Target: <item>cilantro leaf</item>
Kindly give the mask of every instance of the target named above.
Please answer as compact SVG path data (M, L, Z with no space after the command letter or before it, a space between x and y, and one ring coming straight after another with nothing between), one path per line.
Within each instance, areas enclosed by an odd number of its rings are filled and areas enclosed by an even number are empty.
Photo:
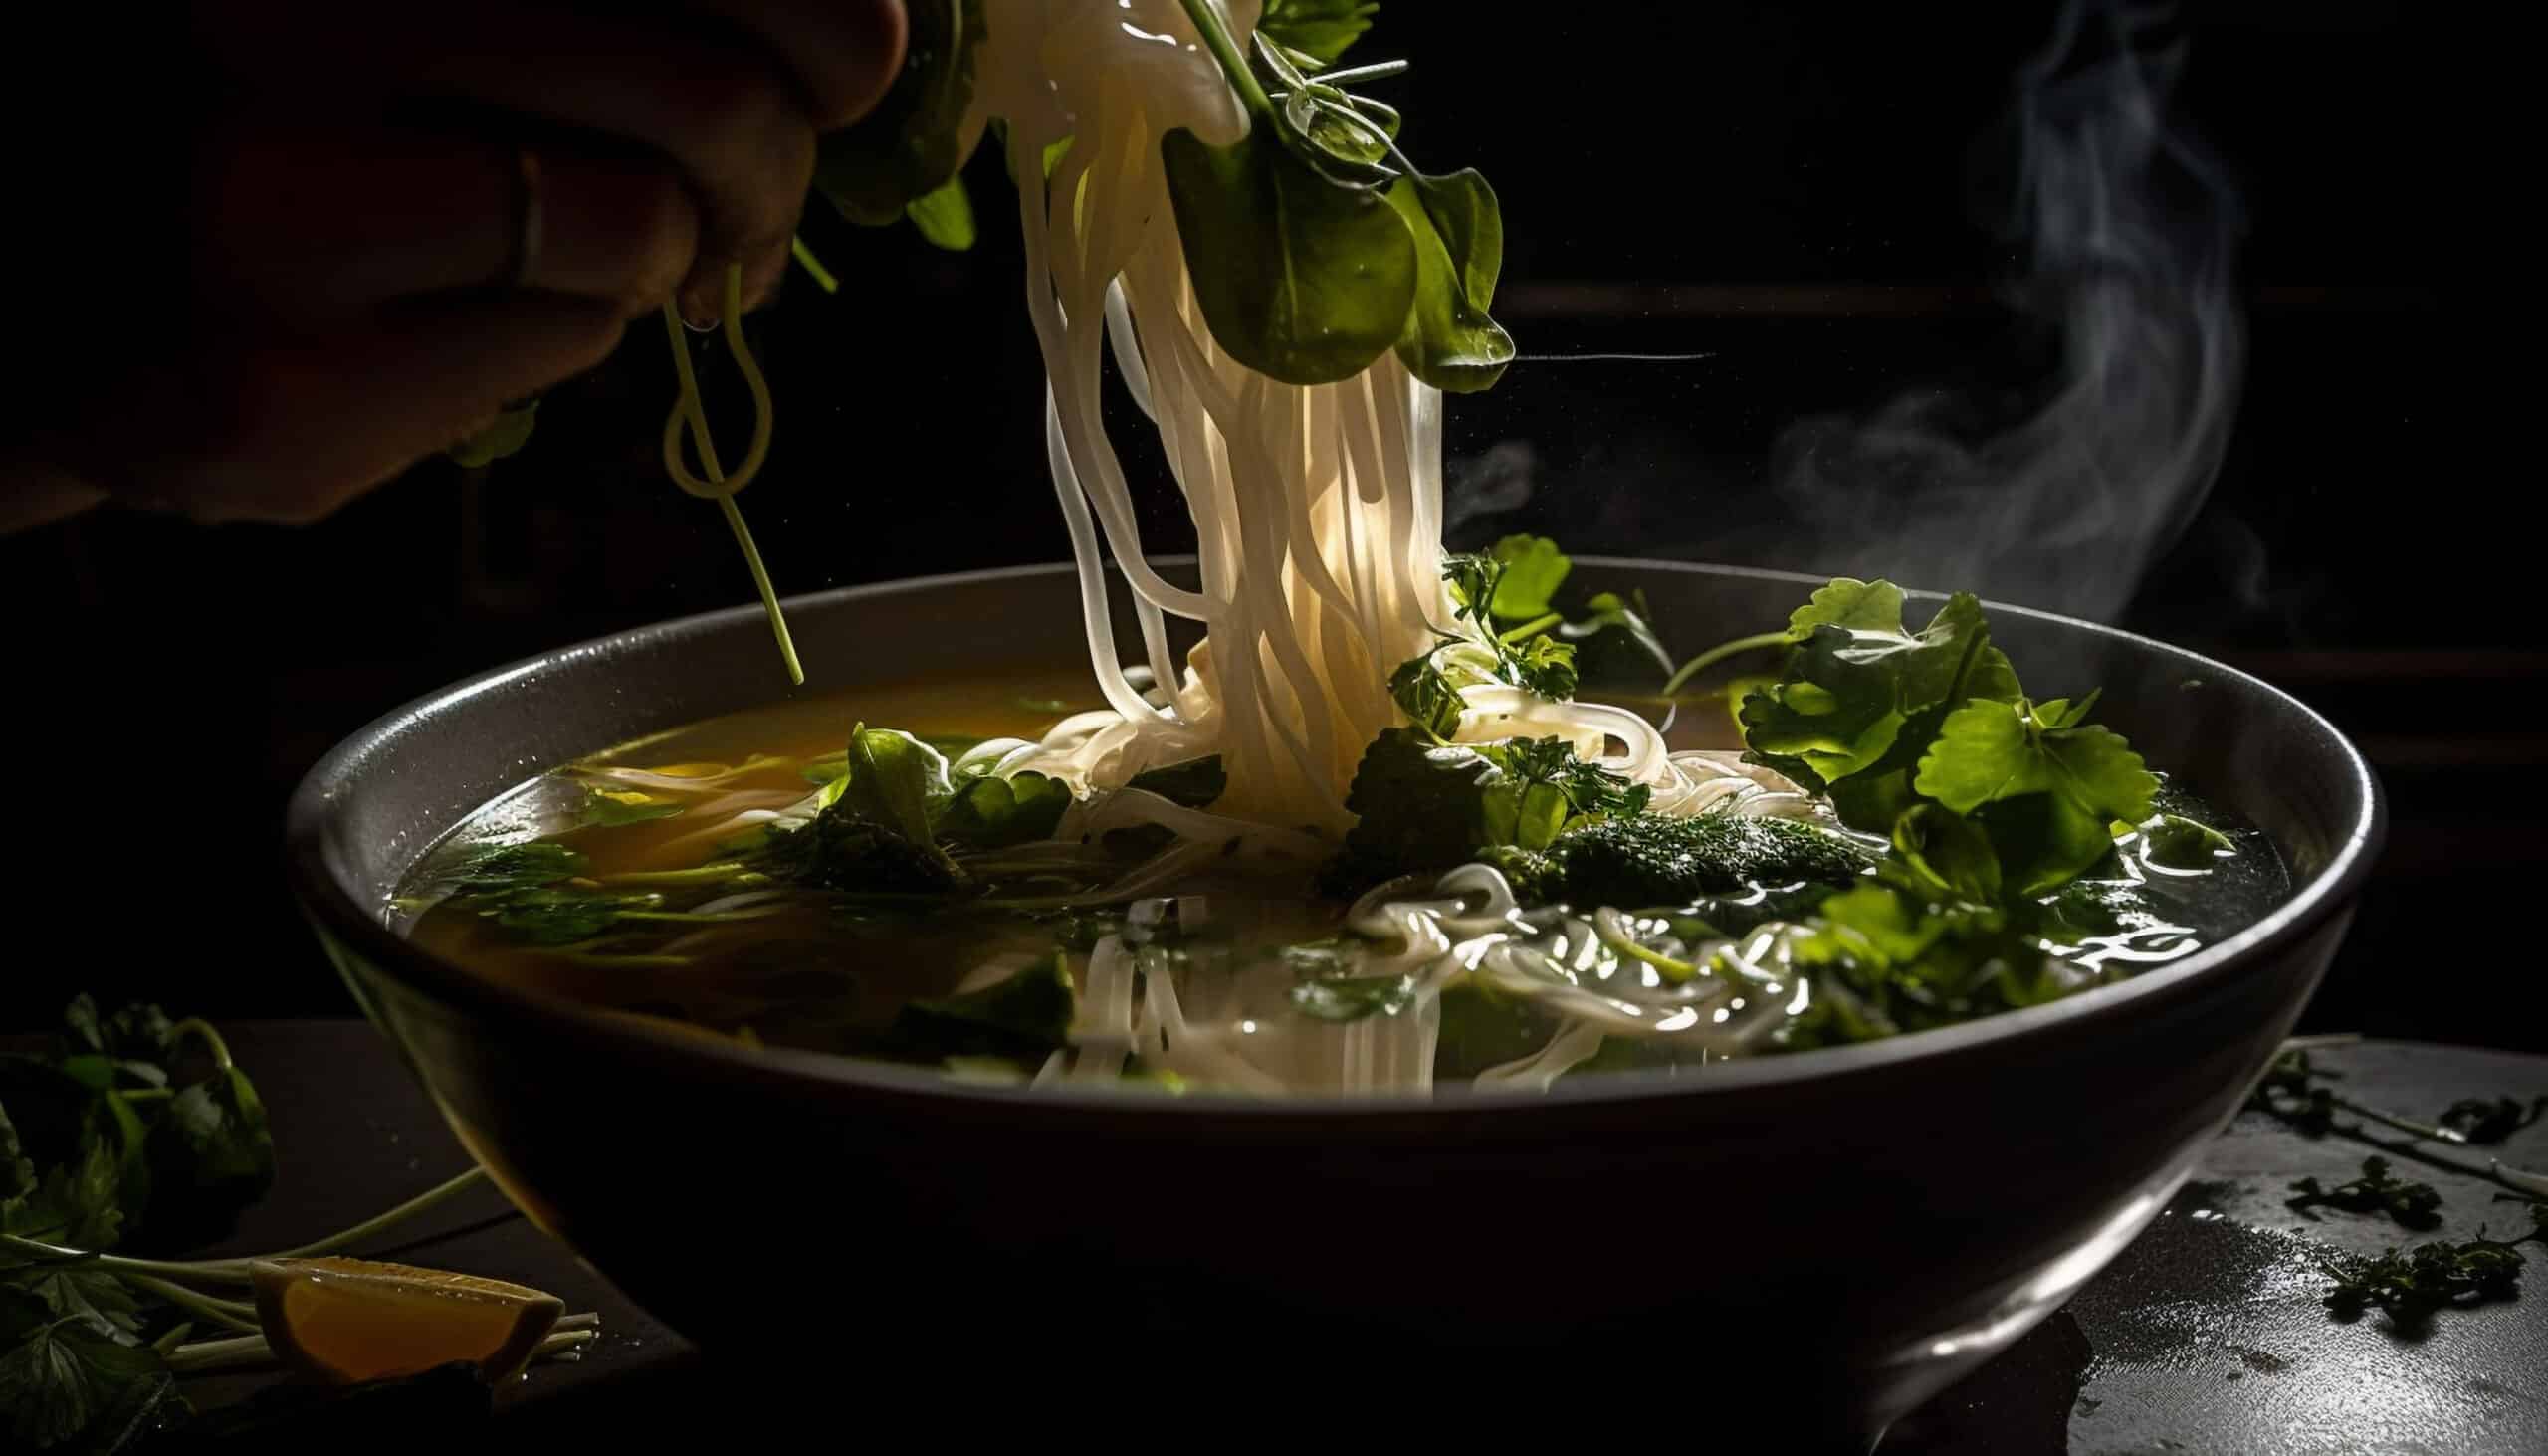
M0 1289L20 1290L43 1303L47 1322L57 1319L76 1319L101 1336L128 1343L140 1330L141 1312L137 1297L121 1279L97 1267L95 1254L11 1262L15 1256L0 1250Z
M9 1431L22 1445L39 1449L71 1440L114 1411L146 1396L172 1379L155 1353L148 1349L123 1345L98 1333L79 1317L63 1317L32 1330L0 1355L0 1410L8 1411Z
M2032 897L2057 888L2112 851L2112 825L2150 818L2150 800L2159 782L2119 733L2083 722L2093 696L2076 704L1979 701L1949 714L1920 764L1913 788L1954 813L1977 815L2000 856L2003 878L2016 892Z
M1542 634L1531 638L1518 649L1504 648L1504 657L1509 681L1543 698L1561 702L1571 699L1580 685L1572 646Z
M1448 739L1456 730L1465 705L1457 689L1437 663L1434 655L1430 653L1402 662L1392 673L1388 684L1392 699L1413 725L1435 738Z
M1825 586L1792 616L1790 632L1798 643L1779 682L1749 694L1739 711L1750 758L1783 771L1812 790L1867 770L1902 771L1900 755L1889 756L1911 719L1942 704L2017 695L2017 680L2004 654L1991 646L1978 599L1962 592L1951 598L1917 635L1901 629L1902 592L1887 582L1864 583L1844 578ZM1889 827L1889 820L1852 825L1878 832ZM1906 745L1915 752L1926 744L1915 738Z
M31 1159L26 1155L16 1128L9 1118L5 1104L0 1104L0 1223L5 1223L8 1209L35 1190L38 1184L37 1171Z
M1256 33L1275 43L1325 65L1332 64L1368 30L1378 9L1377 0L1266 0Z
M948 997L918 999L905 1004L884 1037L893 1054L934 1064L950 1057L1001 1056L1039 1062L1045 1055L1068 1044L1068 1033L1077 1011L1077 993L1064 956L1057 952L988 987Z
M48 1169L34 1191L4 1209L6 1221L0 1230L44 1241L93 1250L111 1248L120 1236L125 1216L119 1200L121 1161L115 1146L95 1135L84 1138L71 1158Z
M1489 609L1495 617L1517 621L1540 617L1552 611L1552 599L1572 570L1572 559L1562 552L1553 539L1516 533L1497 541L1489 556L1500 568L1493 585Z
M2500 1143L2517 1131L2539 1121L2548 1110L2548 1094L2533 1098L2526 1107L2514 1097L2502 1096L2492 1099L2464 1099L2454 1103L2439 1118L2440 1125L2457 1132L2467 1143L2484 1144Z
M2295 1195L2285 1205L2306 1216L2310 1209L2322 1206L2363 1213L2385 1213L2401 1225L2420 1230L2440 1224L2441 1193L2427 1182L2400 1180L2391 1174L2388 1159L2372 1155L2362 1163L2362 1177L2330 1188L2322 1187L2318 1179L2309 1176L2290 1184Z
M579 852L550 840L511 844L481 844L461 848L426 875L427 896L487 895L544 887L584 874L588 861Z
M274 1146L266 1110L245 1072L233 1065L177 1093L150 1131L147 1144L151 1182L150 1227L154 1241L196 1241L226 1231L237 1214L265 1195L275 1176Z

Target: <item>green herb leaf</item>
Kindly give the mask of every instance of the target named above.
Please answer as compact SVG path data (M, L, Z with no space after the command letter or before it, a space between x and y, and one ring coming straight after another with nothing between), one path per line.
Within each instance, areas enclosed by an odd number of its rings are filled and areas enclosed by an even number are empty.
M4 1104L0 1104L0 1225L5 1227L8 1209L35 1191L38 1184L37 1170L25 1151L17 1131L10 1119Z
M1256 33L1322 64L1333 64L1370 26L1378 8L1377 0L1266 0Z
M1327 1022L1352 1022L1376 1015L1394 1016L1414 1003L1417 979L1407 974L1311 979L1295 984L1288 993L1291 1004L1305 1015Z
M1385 196L1404 222L1414 247L1416 268L1411 310L1395 347L1401 360L1416 378L1446 392L1475 392L1493 387L1516 354L1513 340L1488 312L1501 262L1502 232L1496 197L1481 174L1471 168L1440 177L1408 173L1389 185Z
M152 1351L120 1344L94 1331L82 1319L66 1317L37 1328L0 1354L0 1410L7 1411L10 1433L26 1447L41 1449L67 1442L171 1378Z
M2285 1205L2305 1215L2313 1208L2322 1206L2363 1213L2384 1213L2403 1226L2422 1230L2440 1224L2441 1193L2428 1183L2398 1179L2391 1174L2388 1159L2376 1155L2365 1159L2360 1178L2330 1188L2322 1187L2316 1177L2303 1178L2291 1184L2294 1194Z
M2467 1099L2454 1103L2441 1116L2440 1125L2455 1131L2469 1144L2488 1144L2500 1143L2519 1130L2539 1121L2548 1110L2548 1094L2532 1098L2526 1106L2515 1098Z
M862 724L852 730L848 758L849 774L841 802L850 811L921 845L932 842L934 822L955 792L946 760L937 750L905 731L868 728Z
M430 895L484 895L538 888L584 874L587 864L584 856L569 847L548 840L505 845L477 845L463 848L441 865L429 871L426 880Z
M1161 142L1167 179L1193 287L1213 339L1239 363L1280 381L1300 385L1334 382L1357 375L1404 334L1415 296L1418 268L1414 241L1398 211L1381 197L1329 180L1260 124L1229 146L1212 146L1182 128L1169 131Z
M16 1289L44 1302L46 1323L61 1319L77 1320L96 1334L123 1343L132 1343L141 1326L141 1306L131 1289L114 1275L98 1267L94 1252L71 1257L15 1262L12 1254L0 1250L0 1289Z
M1389 685L1392 700L1418 729L1436 739L1448 739L1456 730L1465 705L1458 691L1438 665L1433 654L1428 653L1400 664L1391 674Z
M654 909L662 903L659 894L590 892L567 888L545 888L516 892L486 900L479 913L518 938L536 945L560 946L595 937L613 926L628 912Z
M950 175L944 183L908 203L905 210L915 227L925 239L937 247L951 251L967 251L974 245L978 236L974 215L961 175Z
M526 446L534 429L538 402L535 398L504 410L477 432L446 451L448 458L464 469L478 469L516 454Z
M2017 680L2004 655L1990 645L1978 600L1960 592L1916 635L1902 630L1902 593L1889 583L1842 579L1828 584L1792 617L1789 631L1800 642L1778 684L1749 694L1740 712L1750 757L1785 772L1812 790L1866 770L1905 771L1899 757L1887 758L1911 718L1938 705L2017 695ZM1891 822L1866 823L1850 818L1853 827L1884 831Z
M1641 596L1637 606L1614 593L1597 593L1586 602L1584 616L1566 621L1558 630L1565 639L1575 643L1610 631L1622 632L1668 677L1674 672L1675 660L1650 624L1650 618L1642 609ZM1735 693L1732 702L1739 706L1741 693Z
M85 1138L69 1160L49 1168L34 1191L6 1209L7 1221L2 1231L92 1251L111 1248L120 1237L125 1217L119 1200L121 1159L117 1148L108 1141L93 1135Z
M594 789L590 790L577 827L617 827L678 816L686 812L687 805L677 800L658 800L641 792Z
M951 799L937 829L940 838L974 849L997 848L1050 838L1073 797L1067 786L1059 780L1036 772L1021 772L1008 779L985 775L969 779Z
M2234 853L2235 844L2228 835L2184 815L2161 813L2140 825L2149 860L2164 867L2183 870L2214 868L2223 856Z
M248 1076L234 1065L176 1094L149 1133L147 1145L152 1193L149 1222L154 1239L195 1241L227 1230L237 1214L260 1199L271 1186L275 1169L274 1145L266 1112Z
M965 133L965 120L973 99L979 48L986 32L982 0L907 0L907 44L903 66L883 100L857 125L819 137L813 187L846 218L861 225L885 226L903 218L909 205L941 189L956 174L976 137Z
M1221 758L1215 755L1148 770L1131 778L1128 787L1158 794L1186 808L1206 808L1219 799L1226 790L1227 777Z
M1076 1013L1076 992L1063 955L1056 953L991 986L951 997L913 1000L902 1007L885 1038L895 1055L939 1064L952 1057L1008 1057L1033 1063L1068 1043L1068 1032Z
M1573 563L1553 539L1522 534L1505 536L1491 549L1491 558L1503 568L1495 579L1490 607L1493 616L1510 621L1527 621L1551 613L1553 598L1571 572Z

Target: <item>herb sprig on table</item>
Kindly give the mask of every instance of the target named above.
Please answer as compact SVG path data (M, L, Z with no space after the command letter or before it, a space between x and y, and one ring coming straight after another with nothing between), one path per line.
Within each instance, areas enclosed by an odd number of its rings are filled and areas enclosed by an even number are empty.
M2434 1240L2402 1251L2394 1246L2377 1258L2329 1251L2318 1262L2334 1283L2324 1301L2338 1318L2351 1319L2376 1306L2403 1332L2421 1332L2440 1311L2514 1297L2526 1265L2520 1243L2548 1243L2548 1181L2494 1161L2483 1169L2418 1145L2373 1138L2365 1124L2396 1130L2415 1140L2454 1145L2500 1142L2536 1119L2548 1096L2525 1103L2516 1098L2464 1099L2448 1108L2437 1123L2428 1124L2343 1097L2326 1084L2343 1074L2312 1061L2310 1044L2291 1044L2270 1064L2249 1097L2248 1110L2265 1114L2306 1137L2345 1136L2442 1168L2489 1179L2510 1190L2495 1197L2523 1205L2533 1224L2527 1233L2505 1240L2488 1238L2483 1227L2471 1240ZM2360 1178L2329 1188L2313 1177L2296 1181L2287 1206L2304 1213L2319 1207L2383 1214L2412 1229L2438 1226L2442 1195L2430 1184L2396 1177L2386 1156L2366 1157ZM2340 1122L2338 1113L2349 1113L2362 1121Z
M193 1371L269 1364L274 1355L255 1305L232 1295L250 1283L252 1258L190 1259L147 1257L222 1235L272 1184L276 1156L263 1103L218 1031L200 1020L170 1020L155 1006L135 1005L105 1016L85 994L72 1003L44 1053L0 1055L0 1448L40 1450L122 1451L187 1414L176 1377ZM475 1167L406 1202L325 1239L261 1257L307 1258L348 1248L449 1200L484 1180ZM553 1354L592 1340L589 1317L576 1317L544 1350Z

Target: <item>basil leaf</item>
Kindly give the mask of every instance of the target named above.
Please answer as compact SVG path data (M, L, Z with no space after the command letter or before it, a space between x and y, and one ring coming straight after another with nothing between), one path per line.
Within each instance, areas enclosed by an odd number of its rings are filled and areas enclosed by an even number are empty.
M1400 359L1417 378L1447 392L1474 392L1493 387L1516 352L1511 338L1487 313L1500 265L1502 242L1500 216L1492 190L1473 168L1439 178L1416 174L1401 177L1387 189L1387 198L1406 224L1415 246L1416 282L1405 331L1395 344Z
M887 226L905 216L908 206L945 186L959 170L970 140L963 132L975 90L975 68L985 29L982 0L907 0L908 32L904 65L878 106L857 124L819 139L813 186L849 221L870 226Z
M1335 382L1358 374L1405 334L1417 284L1416 246L1397 208L1367 191L1338 185L1296 156L1262 124L1230 146L1210 146L1182 127L1168 132L1161 142L1166 174L1193 288L1214 340L1239 363L1282 382L1301 385Z
M1266 0L1256 33L1275 43L1325 64L1331 64L1368 30L1378 9L1377 0Z
M862 724L852 729L848 755L849 772L841 800L853 813L899 834L920 846L932 842L935 819L955 793L945 757L906 731L868 728Z

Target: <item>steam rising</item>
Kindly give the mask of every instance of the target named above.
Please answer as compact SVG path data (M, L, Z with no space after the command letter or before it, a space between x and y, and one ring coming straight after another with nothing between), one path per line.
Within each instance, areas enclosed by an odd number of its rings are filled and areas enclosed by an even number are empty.
M2028 260L2015 303L2060 328L2062 367L2050 402L2013 428L1976 442L1952 424L1968 403L1935 390L1902 397L1863 421L1826 417L1799 421L1780 439L1773 474L1786 505L1820 530L1815 566L1936 587L1972 587L1987 596L2101 619L2118 613L2152 560L2174 541L2210 492L2234 416L2244 357L2243 323L2231 292L2230 263L2240 221L2232 193L2212 159L2167 113L2184 51L2152 41L2162 17L2094 0L2065 6L2049 46L2019 72L2014 124L2018 153L2017 201L2008 229Z

